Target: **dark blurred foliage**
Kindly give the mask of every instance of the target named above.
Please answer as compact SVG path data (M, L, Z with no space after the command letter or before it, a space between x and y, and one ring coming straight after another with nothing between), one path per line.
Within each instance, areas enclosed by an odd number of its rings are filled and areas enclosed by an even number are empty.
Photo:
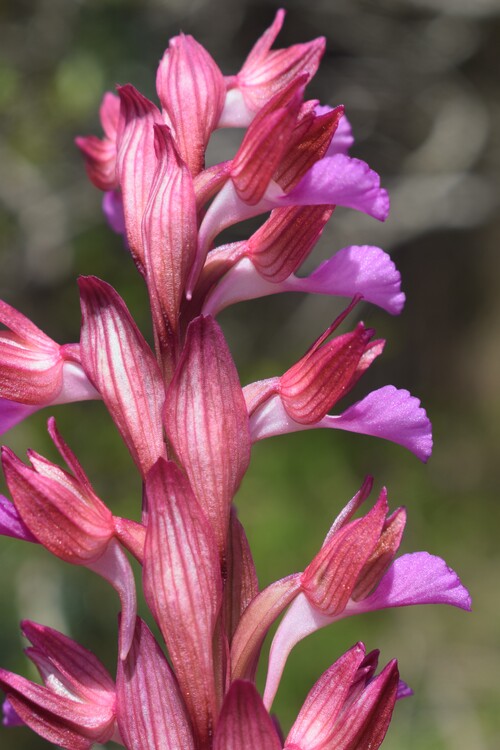
M348 211L337 211L315 254L314 264L346 244L377 244L395 254L409 302L398 320L367 306L361 314L388 342L386 353L363 380L355 396L389 382L421 396L434 422L435 452L426 468L398 447L351 434L304 433L256 445L252 466L238 497L239 512L251 539L262 584L305 566L335 514L353 493L367 471L376 475L377 487L386 482L393 505L407 504L410 520L403 551L425 548L446 558L471 589L475 605L473 616L439 607L381 613L347 621L322 632L297 647L288 665L275 709L287 727L317 675L358 638L381 648L384 661L396 655L416 695L399 706L384 748L414 750L492 750L500 745L498 672L500 668L498 578L500 383L499 209L500 113L498 51L500 47L500 0L299 0L286 4L288 14L279 47L325 34L328 48L320 72L307 92L328 104L344 103L356 135L355 155L367 160L381 175L392 196L392 213L386 225ZM129 81L153 97L155 68L170 36L182 29L206 45L225 73L236 73L255 39L271 21L278 3L246 0L2 0L0 14L0 294L60 342L78 340L80 322L75 275L93 273L115 284L148 336L149 326L145 292L120 241L103 224L98 193L89 185L73 141L75 134L100 133L97 112L102 92ZM117 603L97 576L49 558L43 551L6 539L0 547L1 665L33 676L22 655L17 620L26 616L61 629L93 649L113 670ZM290 295L239 305L220 316L245 382L283 371L331 321L339 309L330 299L304 299ZM137 518L140 490L131 462L100 403L53 409L62 429L103 497L116 511ZM41 413L4 438L21 455L29 445L55 459L44 429L47 413ZM1 748L45 748L47 744L23 730L0 730ZM210 155L215 161L237 142L237 134L217 134Z

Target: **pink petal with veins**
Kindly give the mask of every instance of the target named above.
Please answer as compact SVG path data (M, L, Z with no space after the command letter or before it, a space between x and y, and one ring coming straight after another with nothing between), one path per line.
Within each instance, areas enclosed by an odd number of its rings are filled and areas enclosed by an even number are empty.
M188 329L185 346L167 395L164 414L165 429L179 459L186 472L192 487L213 528L221 554L226 542L231 502L249 463L250 455L250 441L247 412L236 368L221 330L213 318L201 316L192 321Z
M270 50L283 24L285 12L282 8L277 13L272 25L268 28L256 43L252 49L236 78L236 84L240 89L246 104L251 110L257 111L278 91L284 87L297 75L306 74L308 79L312 78L316 72L325 48L325 37L320 37L307 43L297 44L284 49Z
M309 693L286 739L285 747L294 746L311 750L317 750L330 747L330 743L335 732L335 725L348 698L350 689L365 655L365 649L362 643L358 643L335 662L318 680Z
M157 166L142 225L148 288L150 297L156 336L161 354L167 365L165 369L171 371L178 355L177 351L179 336L179 318L181 303L184 297L185 285L197 250L197 225L195 197L192 178L188 168L180 157L168 127L155 125L155 147L157 158Z
M262 700L255 687L251 682L236 680L231 686L225 698L221 711L214 739L213 750L281 750L282 745L272 720L264 706Z
M214 673L213 638L222 599L222 583L219 557L214 534L205 514L198 503L186 477L174 463L160 459L146 477L146 490L149 513L144 556L143 581L146 600L164 637L181 690L194 726L199 744L204 747L216 721L216 677Z
M350 246L342 249L329 259L325 261L306 278L294 277L290 282L290 288L282 291L295 291L351 297L357 294L361 294L364 300L377 305L392 314L400 314L406 297L401 291L401 277L389 255L379 248L366 246Z
M146 624L137 617L134 637L130 651L125 661L119 662L117 674L117 717L120 734L127 747L133 750L170 750L175 747L184 750L194 750L194 741L182 698L176 679L164 655Z
M83 321L81 333L81 359L86 373L101 395L133 458L144 475L165 450L162 434L161 415L164 398L164 389L162 377L154 355L140 332L121 298L111 286L94 277L81 277L79 281Z
M219 68L211 56L192 36L182 34L172 38L159 66L157 76L157 92L163 107L168 116L180 154L188 166L193 176L197 175L204 167L205 150L211 134L216 127L224 105L225 87L223 76Z
M117 138L117 173L122 193L125 222L129 248L139 270L144 273L144 251L142 239L142 221L156 167L156 159L154 147L154 132L153 125L157 123L162 124L163 120L157 107L128 83L118 89L121 104Z

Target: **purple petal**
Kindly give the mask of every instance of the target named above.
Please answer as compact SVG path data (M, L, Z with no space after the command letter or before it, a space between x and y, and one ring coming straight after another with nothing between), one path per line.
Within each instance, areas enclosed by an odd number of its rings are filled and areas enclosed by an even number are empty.
M300 424L288 416L278 395L271 397L250 416L250 426L251 438L253 442L276 435L285 434L307 429L324 428L340 429L386 439L406 447L424 462L429 458L432 448L431 424L418 399L412 396L404 389L399 390L390 385L374 391L338 416L327 415L321 420L313 424Z
M0 535L7 536L35 543L39 542L30 532L22 520L13 503L0 494Z
M315 163L298 184L292 191L278 200L278 205L330 205L334 204L359 210L382 221L387 218L389 211L389 198L386 190L380 187L380 177L363 161L349 157L344 154L336 154L332 156L327 156Z
M0 398L0 435L3 434L35 412L41 407L23 404L6 399Z
M340 120L332 140L325 156L332 156L336 154L342 154L347 155L349 150L354 142L354 138L351 125L345 114L344 114Z
M25 726L24 722L18 715L9 700L5 699L2 707L3 713L3 718L2 722L3 726L8 727Z
M391 384L372 392L338 416L326 416L315 426L334 428L384 438L407 448L423 461L427 461L432 451L432 437L431 424L424 409L420 405L420 401L404 389L397 389Z
M461 583L457 574L449 567L443 559L425 552L415 552L396 559L381 581L378 587L369 597L356 603L350 602L346 610L350 614L392 607L398 607L419 604L448 604L469 611L471 607L471 599L468 591Z
M392 314L400 314L406 297L401 291L401 277L389 255L379 247L366 246L350 246L342 249L331 258L322 263L309 277L296 280L295 288L299 291L352 297L356 294L361 294L365 300L377 305Z
M397 692L396 700L400 700L414 695L413 689L402 680L400 678L399 682Z
M118 234L125 235L125 221L123 203L121 192L117 190L106 191L103 197L102 206L103 212L108 224L113 231Z

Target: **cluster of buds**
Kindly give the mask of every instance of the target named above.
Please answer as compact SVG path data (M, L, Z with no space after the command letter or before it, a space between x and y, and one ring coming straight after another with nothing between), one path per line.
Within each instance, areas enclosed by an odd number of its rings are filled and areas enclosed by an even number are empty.
M399 274L389 256L377 246L344 247L305 278L295 273L313 249L336 206L345 206L385 221L390 203L377 174L365 163L347 154L354 141L342 105L332 109L304 96L324 50L324 39L271 50L285 14L279 10L273 23L254 46L238 75L224 76L208 52L189 35L172 38L156 74L159 107L128 84L104 96L100 113L105 136L77 138L92 183L104 193L103 209L112 228L121 233L149 293L155 349L148 345L118 292L95 276L79 279L82 316L80 343L59 345L16 310L1 301L0 366L0 428L4 432L39 408L88 399L102 399L140 473L144 488L140 521L115 516L94 490L88 476L50 417L48 431L67 469L29 450L29 466L4 447L1 460L10 497L0 497L0 533L39 545L68 563L86 566L105 578L117 591L121 606L115 678L87 649L51 628L25 620L21 629L32 645L26 652L39 671L43 685L0 669L0 685L5 692L4 725L27 725L54 745L79 750L112 740L131 750L377 750L385 736L396 701L412 692L399 678L395 660L377 673L378 653L358 643L333 663L312 688L286 738L269 714L290 649L305 636L342 618L377 609L435 602L470 608L469 594L443 560L422 551L397 557L407 515L401 507L390 513L385 488L365 516L357 513L372 492L370 477L334 521L321 548L306 568L260 590L251 550L232 501L248 467L253 442L292 431L326 427L378 436L399 443L425 462L432 448L430 423L417 398L388 384L345 408L341 401L385 347L363 323L341 336L333 333L362 299L397 315L404 303ZM216 316L225 307L243 300L289 291L345 296L353 301L298 362L281 375L243 387ZM241 144L231 161L206 166L205 154L212 132L227 127L246 128ZM145 601L168 650L168 660L138 611L130 554L140 563ZM263 213L267 218L248 240L217 246L217 236L233 224ZM255 673L267 633L280 616L270 653L263 697L255 687Z

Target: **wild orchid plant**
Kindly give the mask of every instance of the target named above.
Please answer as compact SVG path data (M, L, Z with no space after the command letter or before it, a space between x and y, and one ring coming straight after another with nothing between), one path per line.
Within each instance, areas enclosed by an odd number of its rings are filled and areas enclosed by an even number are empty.
M321 427L364 433L397 442L425 461L431 453L431 425L417 398L388 384L342 411L341 401L385 346L363 322L344 335L331 335L361 298L397 315L404 303L399 274L389 256L377 246L352 246L342 249L305 278L294 274L313 249L337 204L385 220L390 203L376 173L365 163L346 154L354 139L342 106L331 108L303 96L324 52L324 38L272 51L285 14L280 10L237 74L225 78L207 51L190 36L173 37L156 73L160 109L129 84L104 97L100 113L105 136L77 138L91 181L104 192L104 210L112 227L122 234L149 292L155 345L153 353L116 290L95 276L79 279L83 323L79 344L58 345L19 312L1 301L0 319L7 329L0 334L0 424L4 431L42 406L101 398L138 467L144 488L141 522L115 516L94 491L86 473L50 418L48 429L68 471L30 450L28 466L5 447L1 459L11 499L0 498L0 532L42 546L64 561L96 571L116 589L122 604L115 680L91 652L59 632L34 622L22 622L29 657L39 670L43 686L1 669L5 725L25 724L53 744L79 750L112 740L131 750L375 750L382 743L397 699L409 694L393 660L376 676L378 653L358 643L336 661L315 683L285 740L270 711L290 649L305 636L340 619L376 609L442 602L469 610L469 594L443 560L421 551L396 558L407 517L402 507L390 513L385 489L366 514L353 518L371 492L369 477L334 521L319 551L306 568L260 590L248 542L232 501L249 464L252 443L274 435ZM352 297L349 306L285 374L242 387L216 315L234 302L287 291ZM247 128L234 159L206 167L205 152L213 130L224 127ZM168 660L143 620L136 616L136 586L126 551L142 565L145 600L166 644ZM249 240L216 245L221 231L251 216L270 214ZM257 665L268 630L284 612L271 645L263 698L254 686Z

